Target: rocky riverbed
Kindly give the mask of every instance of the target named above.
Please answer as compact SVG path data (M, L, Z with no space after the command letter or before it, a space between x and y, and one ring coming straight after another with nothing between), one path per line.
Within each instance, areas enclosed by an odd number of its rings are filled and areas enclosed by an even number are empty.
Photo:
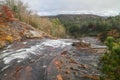
M65 39L59 39L55 40L47 39L30 39L28 40L19 42L15 42L7 47L0 51L0 80L99 80L100 71L99 70L99 59L104 52L105 50L105 46L101 46L101 44L91 43L93 42L89 41L90 44L95 46L91 46L88 48L76 48L76 46L72 46L73 43L75 42L79 42L79 40ZM86 39L83 39L85 43L86 41L87 43ZM97 39L91 38L95 40L92 41L94 41ZM99 45L99 49L98 47Z

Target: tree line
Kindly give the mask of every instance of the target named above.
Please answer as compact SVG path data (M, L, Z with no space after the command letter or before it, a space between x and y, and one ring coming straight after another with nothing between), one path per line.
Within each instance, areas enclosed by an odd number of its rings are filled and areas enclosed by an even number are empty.
M107 36L112 36L118 38L116 37L120 37L120 15L111 17L104 17L93 15L76 15L68 16L65 15L61 16L57 16L60 21L64 26L66 30L67 34L68 34L76 38L78 38L82 36L97 36L103 41L105 40Z

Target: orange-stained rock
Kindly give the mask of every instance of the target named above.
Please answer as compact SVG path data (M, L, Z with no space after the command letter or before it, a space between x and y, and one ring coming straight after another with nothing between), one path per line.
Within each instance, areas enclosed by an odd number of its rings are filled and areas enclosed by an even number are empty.
M32 70L32 67L28 66L25 68L26 72L28 72Z
M62 55L64 57L67 53L67 51L65 51L61 53L61 57Z
M22 66L18 66L14 69L16 70L13 72L13 77L18 78L20 77L20 71L24 68ZM11 77L12 77L12 76L11 75Z
M62 62L58 60L55 60L54 63L57 69L60 70L62 65Z
M60 74L58 75L57 76L57 80L63 80L62 75Z
M93 80L100 80L100 77L96 75L83 75L85 76L81 76L81 78L87 78Z
M0 12L0 16L2 16L2 12Z

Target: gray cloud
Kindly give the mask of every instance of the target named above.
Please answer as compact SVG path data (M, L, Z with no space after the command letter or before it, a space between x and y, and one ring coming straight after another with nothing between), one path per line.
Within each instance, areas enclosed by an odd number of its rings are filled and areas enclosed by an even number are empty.
M110 15L111 11L113 15L115 11L115 15L116 13L116 12L120 11L120 0L33 0L35 1L29 0L22 0L23 2L28 3L31 9L36 10L42 15L43 14L57 14L65 12L67 13L68 12L75 12L73 13L78 12L76 13L85 11L89 13L90 12L96 13L109 12Z

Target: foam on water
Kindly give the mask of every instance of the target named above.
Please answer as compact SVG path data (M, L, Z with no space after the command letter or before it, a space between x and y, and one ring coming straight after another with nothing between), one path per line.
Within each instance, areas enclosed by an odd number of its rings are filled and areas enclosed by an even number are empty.
M69 45L73 44L71 42L67 42L60 40L46 40L48 41L41 43L46 46L50 46L56 48L62 47L60 48L62 48L68 45Z
M10 64L11 61L16 60L20 61L20 62L27 58L29 58L29 57L31 54L36 55L40 54L40 50L41 51L48 48L45 47L59 48L63 48L67 46L72 44L72 42L66 42L62 40L58 40L60 39L56 40L45 40L44 42L36 44L37 45L31 45L31 47L22 49L23 48L16 50L17 51L11 50L9 52L9 48L7 52L7 50L3 51L4 53L0 55L1 56L0 59L3 59L4 64ZM28 43L26 42L26 44L30 44Z

